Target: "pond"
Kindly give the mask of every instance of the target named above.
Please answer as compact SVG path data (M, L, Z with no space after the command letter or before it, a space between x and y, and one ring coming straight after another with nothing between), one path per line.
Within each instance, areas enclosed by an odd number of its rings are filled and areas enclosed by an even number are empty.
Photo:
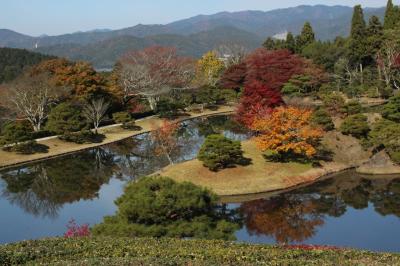
M28 239L33 239L63 235L69 220L73 218L80 224L87 223L91 225L101 222L104 216L115 214L116 208L113 201L122 194L124 185L130 181L155 172L168 165L168 158L157 154L155 145L148 133L113 144L64 157L7 170L0 172L0 243L8 243ZM271 197L266 194L264 199L231 204L227 205L238 212L242 218L242 229L235 233L238 241L257 243L300 243L342 246L382 251L400 251L400 208L400 177L388 177L382 178L370 176L364 177L352 172L346 172L308 187ZM222 133L231 139L244 140L251 136L231 119L225 116L193 119L183 123L179 133L179 146L171 157L175 163L194 159L206 136L213 133Z

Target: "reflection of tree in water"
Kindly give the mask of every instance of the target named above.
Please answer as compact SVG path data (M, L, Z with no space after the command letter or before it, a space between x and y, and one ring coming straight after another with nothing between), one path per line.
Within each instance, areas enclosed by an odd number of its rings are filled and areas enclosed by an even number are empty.
M373 203L377 212L384 216L389 215L395 215L400 218L400 179L395 179L397 180L394 180L389 184L385 190L382 190L375 194L374 195L371 200Z
M278 243L301 242L311 237L316 233L316 229L324 224L324 220L326 216L339 217L346 213L348 206L357 209L363 209L368 207L371 202L374 206L376 211L382 215L395 215L400 217L400 179L380 178L375 180L371 180L355 175L344 175L329 180L325 180L308 187L268 199L243 203L240 209L244 216L245 223L250 234L265 235L273 237Z
M52 160L24 168L7 172L1 175L7 185L6 190L2 193L10 202L19 206L26 211L36 216L51 217L56 217L60 208L66 203L72 203L81 200L89 200L97 197L101 186L109 181L113 174L114 166L113 156L106 149L97 149L90 151L67 157L60 159Z
M169 165L169 161L164 155L156 153L156 144L148 134L144 134L126 140L109 145L110 149L115 155L120 175L127 180L134 180L140 177L151 174ZM174 151L170 154L171 160L175 163L191 160L195 158L206 136L202 131L206 127L214 127L212 133L223 132L230 135L234 138L244 138L243 130L229 117L225 116L194 119L183 122L177 133L177 141L178 145Z
M284 195L268 200L260 200L243 204L241 207L247 228L250 234L273 236L278 243L282 243L301 242L313 236L316 232L316 228L324 224L322 217L317 209L317 205L310 199L304 199L291 195Z

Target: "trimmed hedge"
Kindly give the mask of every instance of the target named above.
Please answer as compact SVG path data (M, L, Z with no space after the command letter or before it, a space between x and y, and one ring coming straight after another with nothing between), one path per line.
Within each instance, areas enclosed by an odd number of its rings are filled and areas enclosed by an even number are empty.
M371 252L346 249L320 250L290 249L274 246L240 244L232 242L209 240L192 240L141 238L134 239L124 238L77 238L73 239L58 238L16 243L0 246L0 265L31 264L86 265L398 265L400 261L400 255L384 253L380 254Z

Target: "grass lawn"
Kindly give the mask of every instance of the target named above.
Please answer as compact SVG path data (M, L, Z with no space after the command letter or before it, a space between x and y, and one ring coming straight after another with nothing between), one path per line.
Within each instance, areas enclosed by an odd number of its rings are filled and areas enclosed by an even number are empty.
M218 172L213 172L204 167L201 161L195 160L190 161L175 165L172 165L162 170L160 174L171 178L177 181L189 181L193 183L210 189L221 196L228 195L246 194L257 193L285 188L288 186L287 179L291 178L295 179L300 176L309 173L314 170L310 164L292 163L279 163L267 162L263 156L262 152L258 149L253 141L246 141L241 143L245 158L252 158L252 163L247 166L238 166L234 168L225 169Z

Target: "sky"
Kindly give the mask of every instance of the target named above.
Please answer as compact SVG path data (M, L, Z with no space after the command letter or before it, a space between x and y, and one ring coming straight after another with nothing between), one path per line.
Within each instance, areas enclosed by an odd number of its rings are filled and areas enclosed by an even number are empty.
M118 29L133 26L140 23L145 24L164 24L202 14L212 14L223 11L261 10L266 11L279 8L293 7L300 5L314 5L319 4L352 6L359 3L365 7L381 7L386 5L387 0L309 0L305 1L295 0L179 0L0 0L0 28L13 30L22 33L35 36L44 34L53 35L98 29ZM399 4L400 0L395 0L395 4Z

